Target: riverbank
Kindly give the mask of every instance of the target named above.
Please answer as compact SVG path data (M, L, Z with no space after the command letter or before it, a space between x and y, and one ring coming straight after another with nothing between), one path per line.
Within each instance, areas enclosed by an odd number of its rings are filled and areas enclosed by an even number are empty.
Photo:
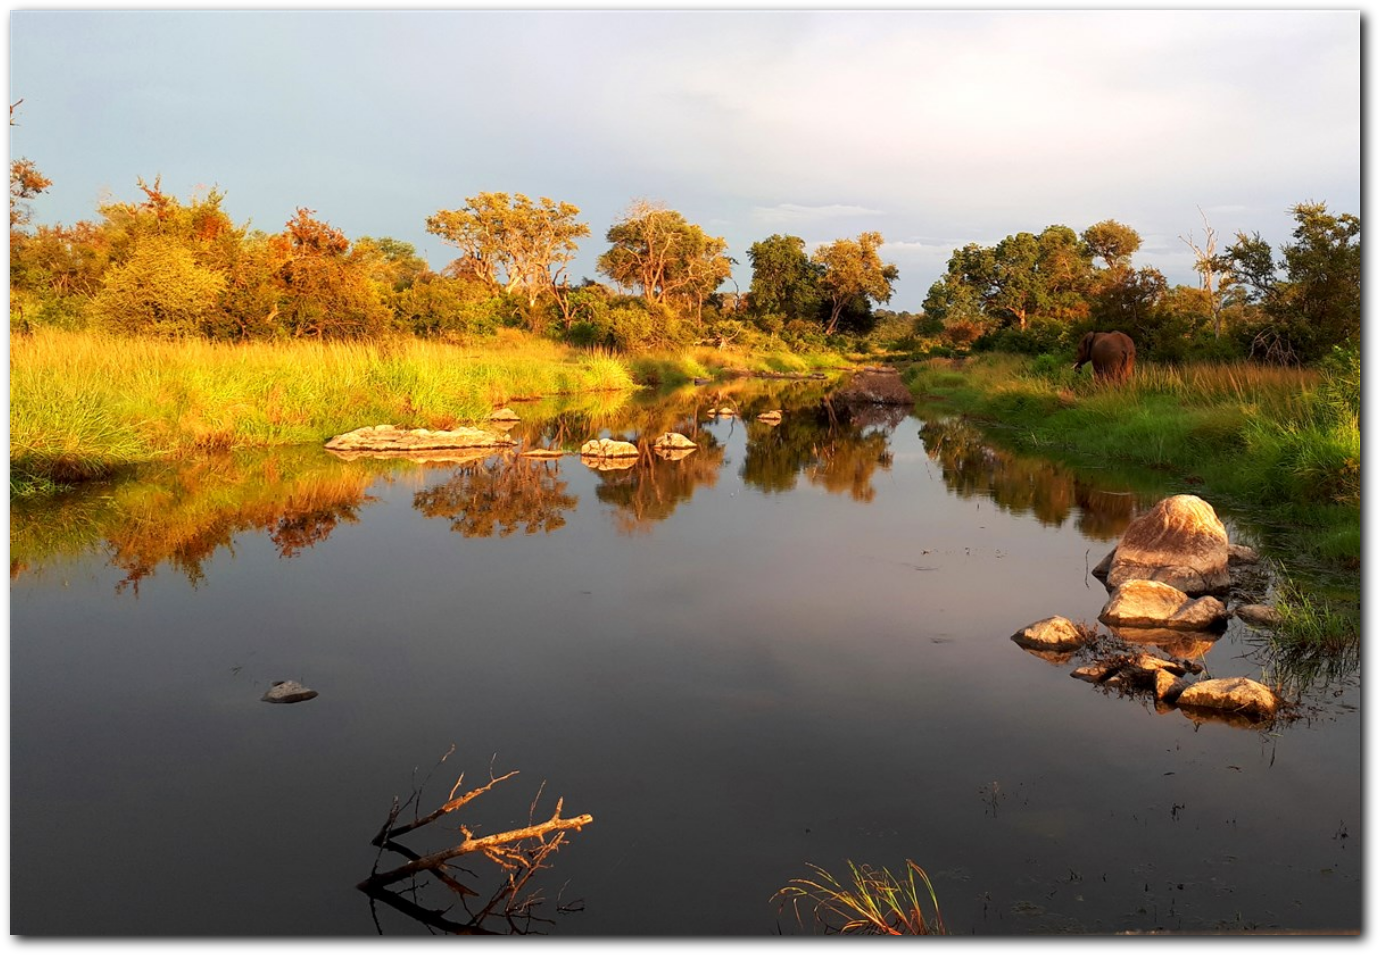
M728 349L696 349L672 356L621 356L603 350L577 349L517 331L506 331L471 346L403 338L357 343L282 342L229 345L195 339L165 340L46 330L10 338L10 458L12 495L48 493L74 483L107 477L129 466L210 450L319 443L338 433L377 423L440 429L481 421L502 404L540 396L588 394L628 395L646 384L673 384L736 370L803 372L844 362L838 355L744 354Z
M1172 473L1186 491L1248 507L1282 529L1298 552L1338 568L1360 568L1360 357L1339 354L1320 370L1280 369L1241 364L1195 365L1179 368L1142 364L1128 386L1105 387L1053 360L991 355L955 362L937 360L912 365L904 379L920 402L937 399L981 424L1010 446L1083 463L1125 463Z

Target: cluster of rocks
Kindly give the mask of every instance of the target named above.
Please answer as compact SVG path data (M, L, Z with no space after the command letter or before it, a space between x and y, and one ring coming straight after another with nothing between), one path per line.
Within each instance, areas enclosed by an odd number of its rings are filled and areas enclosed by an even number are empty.
M1247 678L1192 680L1203 669L1190 658L1202 656L1223 632L1230 614L1225 599L1232 585L1232 568L1257 563L1258 557L1250 548L1230 544L1223 524L1208 503L1193 495L1178 495L1164 500L1129 525L1121 540L1093 572L1107 587L1110 595L1098 619L1110 629L1116 641L1099 640L1094 628L1080 626L1062 617L1046 618L1015 633L1012 640L1052 662L1066 662L1076 654L1091 655L1092 663L1074 670L1071 676L1101 685L1153 692L1158 708L1177 706L1190 715L1220 714L1231 722L1252 724L1273 718L1282 702L1270 688ZM1240 603L1232 612L1255 627L1278 624L1278 614L1271 606ZM1135 650L1134 646L1157 646L1169 652L1170 658Z
M331 438L324 447L335 455L348 460L360 457L399 457L428 462L467 462L516 446L517 440L504 433L464 427L452 430L402 429L392 425L379 425L357 429ZM594 439L584 443L578 452L582 462L598 470L630 468L640 459L641 451L631 442L609 439ZM667 460L680 460L698 449L698 445L684 434L665 432L651 442L652 452ZM505 407L494 412L489 420L492 425L505 430L515 425L521 418ZM563 457L565 452L557 448L532 447L519 452L525 457L553 459ZM725 408L715 414L733 415L732 410Z

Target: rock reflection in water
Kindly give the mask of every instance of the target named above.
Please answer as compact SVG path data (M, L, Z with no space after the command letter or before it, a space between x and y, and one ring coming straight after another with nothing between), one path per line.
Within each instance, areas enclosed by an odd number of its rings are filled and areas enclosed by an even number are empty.
M1076 512L1076 526L1084 535L1097 540L1116 540L1141 510L1135 493L1095 487L1059 464L1040 459L1024 457L990 446L976 427L960 418L928 420L919 432L928 456L939 464L945 484L960 497L986 497L1013 514L1031 513L1043 524L1060 527Z

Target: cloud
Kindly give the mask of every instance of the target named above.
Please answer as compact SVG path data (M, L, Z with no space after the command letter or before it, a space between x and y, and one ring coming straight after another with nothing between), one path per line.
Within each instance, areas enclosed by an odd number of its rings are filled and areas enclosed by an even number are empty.
M837 204L810 206L787 203L769 207L755 206L751 213L753 221L762 224L783 224L810 223L839 218L886 215L883 211L860 206Z

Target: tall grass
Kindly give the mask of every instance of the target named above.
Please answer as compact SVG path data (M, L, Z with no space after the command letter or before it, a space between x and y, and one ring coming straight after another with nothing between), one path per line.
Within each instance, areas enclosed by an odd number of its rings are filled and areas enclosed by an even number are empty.
M608 353L576 350L532 337L507 335L482 348L401 339L367 343L260 343L229 345L196 340L169 341L50 330L11 339L11 488L13 494L108 474L127 465L202 450L318 442L344 431L380 422L409 427L447 428L484 419L493 408L516 398L610 390L632 391L636 386L626 364Z

